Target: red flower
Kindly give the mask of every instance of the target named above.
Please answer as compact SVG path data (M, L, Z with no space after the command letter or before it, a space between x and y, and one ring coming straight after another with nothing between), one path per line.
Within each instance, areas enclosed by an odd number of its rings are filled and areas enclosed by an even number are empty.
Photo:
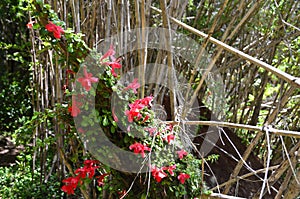
M173 134L168 134L166 138L163 139L166 140L168 143L169 144L175 139L175 135Z
M132 109L136 109L140 110L144 108L145 106L145 105L141 103L141 99L139 99L135 100L132 104L129 104L129 107Z
M91 179L94 176L95 172L96 169L100 167L99 166L95 166L100 162L96 160L85 160L84 163L85 166L83 168L79 168L75 170L75 174L77 174L82 178L87 178L85 177L89 176L87 177Z
M105 62L101 64L103 64L111 67L111 72L114 77L118 76L117 75L115 72L116 67L117 68L121 68L121 64L119 62L120 60L118 59L117 61L116 58L114 56L115 52L112 45L111 45L109 49L100 59L101 62L102 60L107 58L110 57L111 61L109 62Z
M151 117L148 115L146 115L142 122L143 123L144 123Z
M152 96L149 96L142 99L138 99L136 100L131 104L129 104L130 110L126 110L125 113L125 114L128 118L128 122L133 122L134 118L140 119L143 116L140 114L140 110L141 110L146 106L150 105L151 102L153 98ZM146 116L143 122L147 121L149 119L149 115L148 117Z
M131 150L134 150L134 153L137 154L142 154L140 155L144 158L145 156L145 152L144 154L145 149L147 151L151 151L151 148L148 147L140 143L135 143L129 146L130 151Z
M146 132L147 130L152 137L155 133L156 133L157 129L158 128L152 127L148 127L150 128L145 128Z
M151 171L152 175L158 183L161 182L162 179L168 176L167 175L163 170L164 169L160 169L154 166L153 166Z
M119 121L117 115L116 117L114 110L114 106L112 109L112 115L115 122L118 122Z
M78 128L78 132L81 133L85 133L86 132L83 128L79 127L81 128Z
M107 173L103 174L99 176L95 177L99 179L97 181L98 185L99 186L103 186L104 185L104 181L103 183L105 177L109 175L110 174Z
M106 62L102 64L107 65L111 67L111 72L114 77L117 77L117 73L116 75L115 70L117 68L121 68L121 64L117 61L119 60L111 62Z
M91 87L92 83L94 83L98 82L98 78L92 76L94 75L92 73L88 73L86 70L86 67L84 67L84 77L81 77L76 80L81 83L81 85L86 89L84 90L89 91Z
M85 159L84 164L86 167L90 167L98 165L100 162L97 160L86 160Z
M174 125L170 124L164 129L167 130L172 131L173 130L173 126Z
M50 21L49 22L49 23L44 27L48 30L46 31L53 32L54 37L58 39L62 38L61 37L61 34L64 34L64 30L62 29L63 28L54 24Z
M89 177L87 178L93 179L91 178L95 175L95 171L98 167L99 169L99 166L88 167L84 166L86 167L76 169L75 172L75 174L79 174L77 175L81 177L79 178L84 178Z
M189 174L181 173L177 176L179 177L177 177L181 184L184 184L185 180L189 179L190 177L190 175Z
M109 49L100 59L101 62L102 60L107 58L110 57L112 61L115 61L115 56L114 58L115 52L112 45L111 45Z
M153 99L153 96L148 96L146 97L142 99L141 99L140 103L146 106L150 106L149 105L151 106L151 103Z
M177 151L177 152L179 159L181 159L188 154L184 149L179 150L181 151Z
M66 72L66 74L73 74L74 76L75 72L73 70L69 69L67 69Z
M129 109L131 110L127 110L126 109L125 114L128 118L128 122L132 123L135 117L139 118L138 119L142 117L142 116L139 111L139 109Z
M66 179L65 178L62 182L66 184L64 185L63 185L61 189L69 195L70 194L74 194L74 190L75 190L80 180L80 177L78 176L74 176L76 177L70 177Z
M76 169L74 173L78 175L77 176L84 179L85 178L86 178L88 172L89 172L87 168L83 167L85 168L80 168Z
M120 199L121 199L126 195L127 191L125 190L120 191L118 192Z
M28 29L32 29L33 25L35 22L36 21L29 21L26 25Z
M137 90L140 86L139 82L138 84L138 80L139 79L135 78L132 83L130 83L125 89L124 87L125 90L132 89L135 94L137 93L137 92L136 88Z
M85 167L81 168L75 170L75 174L78 174L74 177L70 177L61 181L66 184L64 185L63 185L61 189L68 194L74 194L74 191L79 183L81 184L84 182L80 179L83 179L89 177L91 180L95 173L95 171L98 167L99 169L99 166L95 166L100 162L96 160L85 160L84 163Z
M69 114L70 113L72 117L77 117L80 113L81 111L79 107L83 106L82 105L82 103L76 101L76 95L72 95L72 107L71 105L68 109Z
M176 165L174 163L174 165L167 167L162 167L163 170L166 170L171 174L169 175L174 176L174 174L173 170L176 169Z

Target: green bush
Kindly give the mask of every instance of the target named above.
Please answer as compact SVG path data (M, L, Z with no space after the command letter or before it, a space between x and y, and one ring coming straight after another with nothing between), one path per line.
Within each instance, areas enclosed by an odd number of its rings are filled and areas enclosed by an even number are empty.
M27 90L28 79L26 77L16 74L9 74L0 78L0 103L1 101L0 110L0 131L12 132L16 129L21 126L26 118L32 114L31 104L29 96L29 93L26 92Z
M39 166L33 173L29 164L31 160L31 155L23 155L19 156L19 163L11 167L0 167L0 199L5 199L9 198L18 199L32 198L36 199L49 198L59 198L63 195L60 189L61 184L55 173L51 174L47 182L40 182L40 173Z

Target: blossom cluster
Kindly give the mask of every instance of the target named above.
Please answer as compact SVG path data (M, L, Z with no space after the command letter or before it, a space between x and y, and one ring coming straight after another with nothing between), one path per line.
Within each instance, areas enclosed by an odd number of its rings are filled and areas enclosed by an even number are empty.
M116 59L115 56L114 58L115 52L112 45L111 45L108 51L100 58L100 62L104 65L112 67L111 68L111 72L114 77L117 77L117 73L116 75L115 70L117 68L121 68L120 59ZM103 62L103 60L108 58L109 57L111 61Z
M76 175L65 179L62 182L66 185L63 185L61 189L69 195L70 194L74 194L74 192L78 185L80 185L79 186L83 184L85 179L91 179L93 178L95 174L95 170L99 168L98 163L99 165L99 161L95 160L85 160L84 163L84 167L76 169L75 172ZM104 174L97 176L96 175L98 185L100 186L104 185L104 180L105 176L109 175L108 173L104 173Z
M166 172L163 171L168 171L168 173L172 176L174 176L174 171L176 168L176 164L169 166L164 166L160 168L158 168L154 165L152 166L151 171L152 175L158 183L161 182L162 179L168 176ZM185 173L180 172L177 178L180 182L182 184L184 184L186 180L190 178L190 175ZM182 150L178 151L177 152L179 159L181 159L188 154L185 150L181 149Z
M54 37L58 39L60 39L62 34L64 34L64 31L61 26L55 25L53 22L49 21L49 23L44 27L48 30L46 31L52 32ZM31 26L32 28L32 25Z
M162 179L168 176L164 171L168 171L168 173L172 176L174 176L174 170L176 169L176 165L175 164L170 166L165 166L161 168L159 168L154 165L152 166L151 171L152 175L158 183L161 182ZM141 154L142 157L145 158L145 151L151 151L151 148L140 143L137 143L137 142L129 146L129 149L134 151L135 154ZM180 173L177 177L181 184L184 184L185 180L189 179L190 177L190 175L185 173L180 172ZM178 158L181 159L185 158L183 157L189 154L183 149L177 151Z
M145 155L145 152L143 151L151 151L151 148L148 147L140 143L135 143L129 146L130 151L131 150L134 150L134 153L137 154L141 154L141 155L144 159Z
M151 172L152 175L158 183L161 182L162 179L168 176L166 172L163 171L167 170L171 176L174 176L174 171L172 170L176 169L176 165L172 165L167 167L158 168L155 166L152 167ZM177 177L181 184L184 184L186 180L190 178L190 175L185 173L180 172L180 173Z
M112 45L110 48L100 59L101 64L110 66L111 68L111 72L113 76L117 76L115 72L115 68L121 68L119 61L114 58L115 51L114 51ZM77 82L79 82L84 89L84 90L88 92L91 90L92 86L93 83L97 83L99 80L99 78L93 76L93 74L88 72L87 70L87 66L83 66L83 76L77 78ZM72 117L77 117L81 112L80 108L83 104L77 100L83 97L82 95L72 95L72 105L68 107L68 112L70 113ZM108 62L103 62L103 60L107 59L109 56L112 61ZM137 84L133 84L135 85L132 85L133 90L134 88L136 89ZM70 73L74 74L74 72L72 71L68 73ZM115 121L116 120L118 118L114 117ZM114 113L113 116L115 116Z
M150 142L133 140L128 148L134 152L133 153L145 158L147 152L151 153L151 152L156 150L155 145L169 145L174 144L174 148L178 148L175 132L172 124L160 126L161 127L154 126L153 118L150 111L153 100L153 96L147 96L140 99L130 98L130 102L122 111L125 120L132 124L133 123L144 126L143 131L148 132L150 136L149 137L159 140L159 144L153 142L153 146L149 146ZM73 194L77 187L80 187L94 178L96 179L98 186L103 186L105 178L110 174L105 172L95 177L96 171L99 167L100 162L96 160L84 160L84 166L75 170L74 175L63 180L64 184L61 189L68 194ZM93 74L91 68L84 66L83 69L83 74L79 73L79 77L75 80L83 92L79 94L72 94L72 104L68 106L68 111L72 117L76 117L80 115L82 111L86 108L84 105L85 97L93 91L93 87L103 77L98 74ZM175 177L175 182L183 184L189 179L192 182L191 176L188 174L190 170L184 170L180 161L176 163L168 161L163 163L156 163L149 165L152 177L158 183L168 179L173 182ZM115 57L116 52L111 44L108 50L98 61L102 67L110 70L111 77L114 78L118 77L116 70L121 68L120 59ZM60 39L65 32L63 28L50 21L44 28L57 39ZM118 90L121 92L131 90L133 91L126 96L131 96L132 93L137 94L137 90L140 86L137 77L128 85L123 87L123 90ZM183 148L176 152L176 153L179 160L184 159L188 154ZM112 110L112 116L115 122L119 122L119 119L115 113L115 107ZM27 26L30 30L37 21L35 21L30 20ZM70 74L75 76L75 72L71 70L67 70L67 79ZM83 133L86 131L81 128L78 128L78 132ZM126 195L126 191L122 190L119 194L122 195ZM68 85L68 80L64 88L66 89ZM129 133L130 126L127 129Z
M146 107L151 106L151 102L152 102L153 98L152 96L148 96L142 99L138 99L133 102L134 103L129 104L129 108L131 109L125 111L125 114L128 118L128 122L132 123L134 121L138 121L144 116L141 114L141 110L143 110L145 106ZM149 118L149 117L150 116L146 115L142 122L142 123L146 122Z

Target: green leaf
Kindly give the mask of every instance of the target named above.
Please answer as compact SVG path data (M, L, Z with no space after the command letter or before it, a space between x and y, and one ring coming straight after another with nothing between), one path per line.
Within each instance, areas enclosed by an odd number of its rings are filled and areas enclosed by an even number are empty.
M115 133L116 129L114 126L111 126L110 129L111 133Z
M102 121L103 126L108 126L109 125L109 121L107 117L108 116L104 116L103 120Z

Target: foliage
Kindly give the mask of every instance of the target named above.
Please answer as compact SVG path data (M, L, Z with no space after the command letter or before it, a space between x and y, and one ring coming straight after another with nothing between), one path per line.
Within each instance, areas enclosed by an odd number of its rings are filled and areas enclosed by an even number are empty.
M32 172L31 168L32 156L29 154L23 153L18 156L18 163L11 167L6 167L0 168L0 184L1 188L0 191L0 195L3 199L6 198L17 198L15 199L32 198L41 199L46 197L49 198L58 198L62 196L60 188L61 183L55 173L50 174L47 182L41 182L40 179L41 172L38 168Z
M5 132L12 132L19 127L20 127L25 119L32 114L29 90L29 78L30 76L28 68L30 58L28 53L29 45L27 41L28 36L28 32L25 25L26 23L26 15L23 11L23 1L19 0L6 0L1 2L0 7L0 49L0 62L1 66L0 71L0 104L1 102L0 111L0 131Z
M139 88L138 78L124 86L118 82L121 60L115 59L114 50L111 46L106 54L102 55L92 51L84 40L90 39L95 30L88 30L87 35L74 31L73 27L87 23L96 24L90 13L85 20L82 12L74 21L71 14L63 16L42 1L14 0L6 0L0 4L1 26L1 36L0 49L1 63L4 67L0 70L0 74L4 74L0 81L0 100L3 104L0 109L0 131L5 131L16 140L17 144L22 144L27 148L19 157L17 165L0 169L0 195L5 198L23 198L62 197L64 191L77 197L88 197L92 193L104 198L116 198L125 196L129 198L192 198L204 193L209 193L202 178L202 160L197 159L180 140L185 133L180 125L164 123L154 117L151 105L154 96L140 97L135 90ZM222 6L222 2L200 1L188 0L183 17L174 16L200 30L208 33L220 40L231 28L238 27L239 35L234 35L224 42L234 47L242 50L261 59L294 76L299 76L299 36L295 39L290 35L296 35L292 27L287 25L297 15L292 13L289 19L285 6L284 1L261 3L261 10L255 9L259 13L243 22L246 13L252 4L230 1L220 18L216 21L217 11ZM259 68L235 58L222 52L222 59L216 61L225 78L226 90L230 104L227 118L234 122L263 126L277 102L281 100L289 86L276 77ZM91 165L86 162L95 160L94 153L89 154L83 146L87 144L98 149L96 156L106 157L111 154L99 147L102 140L95 126L100 126L108 138L121 149L132 152L135 156L130 161L137 164L143 161L148 173L130 174L113 169L106 165L99 163ZM274 123L283 128L289 128L288 123L294 129L298 128L299 118L297 112L299 89L294 91L295 97L291 99ZM242 129L238 134L245 143L249 144L256 134ZM54 79L45 80L52 65L60 82L53 83ZM53 96L54 101L49 102L49 106L38 107L44 103L43 92ZM102 32L108 33L98 22L96 39L101 41ZM112 25L121 29L124 24L118 24L119 17L113 16ZM54 88L38 88L39 81L44 81ZM216 51L215 45L208 44L206 50L212 54ZM160 18L153 15L152 26L159 26ZM218 159L218 154L205 158L212 163ZM134 64L135 57L131 55L122 57ZM260 155L265 153L263 140L258 150ZM88 64L81 64L89 52L91 56ZM201 79L200 71L194 81L195 87ZM46 76L37 77L37 67ZM113 106L111 101L113 93L117 95ZM73 118L80 120L79 127L74 124ZM36 49L29 49L29 37L33 45ZM37 106L39 111L32 113L32 106ZM292 111L296 118L290 119L288 114ZM274 141L274 148L281 149L280 145ZM95 12L93 7L87 7L88 12ZM68 9L77 9L76 2ZM129 18L128 23L135 20L139 21L139 15L134 20ZM208 89L204 88L203 93L212 93ZM205 39L195 37L202 44ZM33 62L28 62L32 52ZM153 1L153 5L159 6L158 1ZM190 32L183 29L179 31L190 34ZM96 99L93 105L89 99ZM215 28L209 33L214 22ZM186 67L182 61L180 68ZM171 10L176 11L175 7L170 6ZM32 91L30 100L28 91ZM86 8L79 8L84 13ZM91 41L90 46L97 45ZM287 19L287 23L283 23L283 19ZM29 75L37 78L29 79ZM16 75L15 71L22 71ZM60 83L64 84L60 90Z
M25 86L28 84L28 80L22 76L22 79L20 74L17 73L5 76L1 76L0 80L1 84L0 89L1 89L0 96L0 101L2 104L0 107L0 131L12 132L16 129L20 127L23 123L31 114L31 104L30 97L28 91L28 86Z
M152 176L151 182L149 186L142 185L147 182L147 174L138 174L141 182L135 182L134 175L127 175L127 180L118 180L124 178L124 173L110 168L106 168L106 173L110 173L110 178L100 190L105 190L106 193L117 197L120 191L130 189L128 185L128 179L132 179L136 186L127 192L128 197L134 197L143 198L147 192L151 198L160 197L181 197L185 196L192 197L198 196L205 187L201 179L201 161L196 159L191 153L185 158L188 153L184 151L179 135L183 133L180 127L172 124L160 124L161 122L154 118L154 114L151 109L152 95L141 99L137 98L136 91L139 86L137 79L126 86L117 83L117 75L114 67L118 65L118 60L114 60L114 51L112 46L107 53L101 57L96 54L90 59L88 63L83 63L82 70L79 70L75 81L75 90L68 95L72 95L72 103L68 109L71 115L78 121L77 128L80 129L79 135L84 140L88 141L87 145L96 147L101 145L101 137L98 132L98 125L102 128L111 141L120 148L126 150L132 150L136 155L137 160L145 159L143 167L147 167ZM98 154L92 153L98 157L114 156L114 151L109 152L98 150ZM113 98L112 93L114 91L116 103L111 105L109 101ZM179 181L180 176L186 176L186 186L183 181ZM131 159L132 163L138 164L143 161L138 161ZM118 111L110 111L111 107L116 107ZM76 185L79 184L77 176L70 179L76 179ZM94 105L90 100L94 98L97 99ZM147 165L150 160L152 165ZM156 157L155 161L150 159ZM138 134L140 138L135 138ZM168 171L169 175L165 172Z

